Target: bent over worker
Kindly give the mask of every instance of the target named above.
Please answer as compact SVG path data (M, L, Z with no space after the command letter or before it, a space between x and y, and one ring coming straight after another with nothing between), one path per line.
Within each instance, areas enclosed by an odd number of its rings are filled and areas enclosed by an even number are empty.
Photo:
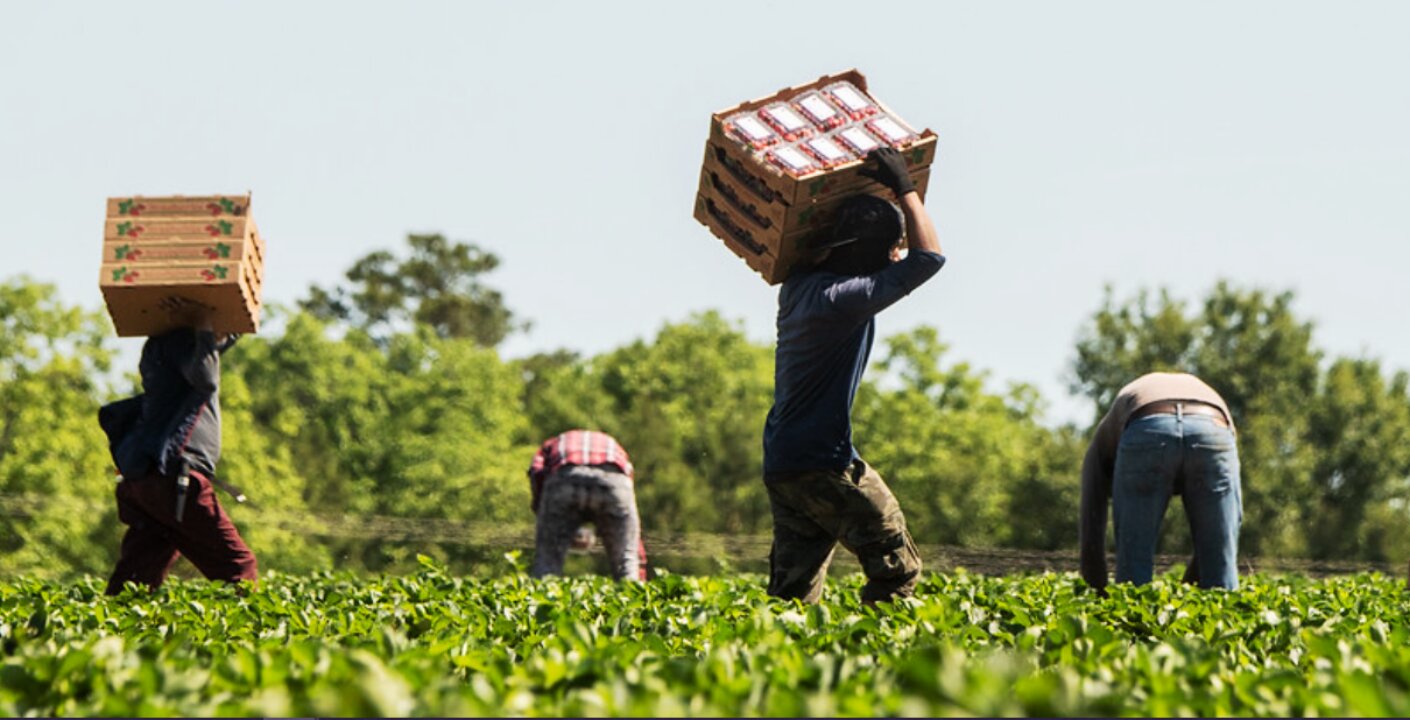
M1163 517L1172 494L1181 494L1196 550L1185 578L1207 588L1237 588L1237 547L1242 515L1240 472L1233 422L1226 403L1216 391L1192 374L1150 373L1123 387L1096 430L1083 464L1080 519L1081 573L1087 583L1098 590L1107 586L1106 527L1109 502L1114 523L1116 546L1116 581L1143 584L1152 580L1155 555Z
M634 468L626 452L611 435L577 428L543 441L528 470L531 486L531 506L536 515L535 554L530 572L533 577L561 574L568 549L584 522L594 524L606 550L614 578L643 581L646 577L646 559L634 489Z
M120 548L120 557L107 585L107 594L118 594L128 581L154 588L161 586L178 557L183 555L209 579L231 582L258 580L257 560L218 501L212 483L221 452L221 418L219 402L220 355L234 343L235 337L219 338L207 329L180 328L148 339L144 345L139 367L144 393L131 401L135 417L131 427L113 444L113 453L122 477L116 491L119 519L128 526Z
M838 542L857 556L867 578L861 599L872 602L912 595L922 564L900 506L881 476L861 458L853 444L850 416L854 398L867 364L875 332L875 316L933 276L946 263L934 228L898 152L887 149L874 152L863 172L893 191L901 207L900 212L888 201L867 194L846 200L826 242L833 247L822 263L793 272L783 284L778 297L777 336L774 401L764 431L764 480L773 516L773 541L770 557L769 595L813 602L819 601L834 548ZM898 261L903 217L909 253Z

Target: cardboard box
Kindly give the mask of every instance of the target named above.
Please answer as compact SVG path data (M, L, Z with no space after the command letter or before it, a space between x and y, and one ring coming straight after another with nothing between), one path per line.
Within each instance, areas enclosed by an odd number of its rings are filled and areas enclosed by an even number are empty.
M722 127L712 124L709 142L720 162L733 165L732 169L736 174L753 178L758 185L768 188L775 199L786 204L796 204L833 194L847 192L874 182L858 174L865 164L861 159L799 178L795 178L754 155L752 150L725 134ZM938 138L932 131L924 130L918 142L901 151L912 173L928 167L933 163L938 145Z
M251 194L241 195L177 196L133 196L108 199L106 215L110 218L125 218L179 216L190 218L228 218L247 215L249 211Z
M864 75L853 69L751 100L713 114L702 167L701 184L696 198L695 217L772 285L783 281L794 266L813 257L812 236L831 223L833 213L844 199L861 192L891 199L889 191L859 173L866 163L860 159L796 178L769 163L758 151L726 133L723 121L738 113L749 112L843 80L851 82L889 116L918 136L901 150L922 199L927 191L931 165L935 159L939 138L930 130L917 131L870 92Z
M856 174L865 164L860 160L850 162L800 178L795 178L762 159L754 150L726 133L723 120L738 113L754 111L772 103L786 101L802 93L842 81L849 81L869 97L879 108L905 127L920 137L901 151L912 169L927 167L934 162L938 139L934 132L927 130L918 131L869 92L866 77L854 69L831 75L823 76L812 82L783 89L771 95L751 100L712 114L709 139L729 157L738 161L763 184L770 188L783 203L790 204L839 192L867 181Z
M808 229L815 229L832 222L832 213L844 200L857 194L870 194L894 202L894 197L889 189L867 178L860 178L862 182L839 192L808 201L789 205L778 200L764 198L748 180L717 159L712 152L713 148L707 146L707 153L703 164L701 186L710 188L725 197L735 209L743 213L762 231L775 232L780 236ZM918 192L923 200L928 189L930 167L921 167L910 174Z
M259 327L259 309L247 306L238 284L227 283L202 287L189 286L173 289L156 286L102 287L104 297L118 334L123 337L158 335L182 325L180 317L169 311L174 298L201 304L213 309L212 327L218 333L256 334Z
M768 247L757 241L741 216L716 198L698 194L696 198L694 218L703 224L735 254L744 260L749 267L757 272L770 284L781 282L790 265L780 264Z
M151 218L109 218L105 221L104 238L104 262L149 262L167 260L244 260L250 262L258 279L263 280L264 244L252 217L202 218L159 216Z
M191 303L206 306L211 314L213 329L218 332L257 333L260 319L265 243L249 213L249 195L239 196L148 197L113 198L108 200L109 217L105 221L100 287L119 336L146 336L163 333L187 321Z

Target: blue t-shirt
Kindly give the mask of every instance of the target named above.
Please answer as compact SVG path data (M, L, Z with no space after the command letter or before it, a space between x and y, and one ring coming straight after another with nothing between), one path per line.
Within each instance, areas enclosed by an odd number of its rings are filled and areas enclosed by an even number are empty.
M873 344L874 316L932 277L946 263L942 255L925 252L911 252L902 260L868 276L847 276L818 271L796 274L784 282L779 294L774 404L768 416L764 433L764 468L766 473L843 469L857 457L851 441L850 411Z

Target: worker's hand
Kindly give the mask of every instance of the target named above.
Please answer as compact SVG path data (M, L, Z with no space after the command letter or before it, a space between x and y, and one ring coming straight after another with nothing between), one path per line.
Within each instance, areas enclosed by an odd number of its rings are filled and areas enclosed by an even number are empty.
M871 151L867 157L868 165L859 171L860 175L870 178L892 190L897 199L916 189L908 173L906 163L900 152L893 148L885 147ZM869 164L875 162L875 167Z
M580 526L575 533L571 544L573 548L581 550L586 550L591 548L595 540L595 534L592 528L587 526Z
M183 296L173 295L163 299L159 305L177 325L204 331L210 331L213 323L214 313L214 308L198 301Z

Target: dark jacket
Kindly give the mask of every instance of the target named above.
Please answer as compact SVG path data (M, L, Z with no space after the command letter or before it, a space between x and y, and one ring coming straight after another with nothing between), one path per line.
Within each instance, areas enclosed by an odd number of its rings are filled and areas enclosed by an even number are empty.
M125 478L139 479L152 472L173 477L188 468L212 477L221 453L219 395L220 354L234 343L217 344L213 333L183 328L147 339L139 366L144 392L133 402L140 402L140 413L133 422L122 423L120 408L115 408L109 413L110 424L120 430L125 424L128 430L118 441L113 454L119 470Z

